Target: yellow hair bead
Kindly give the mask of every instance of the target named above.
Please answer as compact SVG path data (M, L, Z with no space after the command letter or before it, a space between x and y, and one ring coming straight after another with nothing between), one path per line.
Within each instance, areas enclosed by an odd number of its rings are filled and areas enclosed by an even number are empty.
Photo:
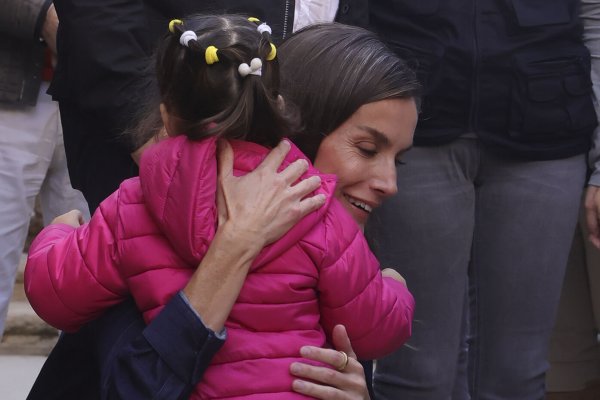
M271 51L270 52L267 56L266 59L269 61L275 60L277 52L275 45L272 43L270 43L271 47Z
M250 17L249 16L248 21L257 23L261 21L258 18L254 17Z
M217 54L218 49L214 46L210 45L212 46L208 46L205 52L205 60L208 65L211 65L219 61Z
M171 33L175 33L175 29L174 26L177 25L183 25L183 21L182 21L178 19L174 19L169 22L169 30Z

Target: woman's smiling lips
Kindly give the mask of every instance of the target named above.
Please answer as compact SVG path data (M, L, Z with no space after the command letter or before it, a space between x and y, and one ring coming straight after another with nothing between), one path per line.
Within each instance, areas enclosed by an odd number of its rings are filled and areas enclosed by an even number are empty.
M370 205L363 201L359 200L344 193L343 195L346 200L355 207L367 213L371 213L373 209L377 207L376 205Z

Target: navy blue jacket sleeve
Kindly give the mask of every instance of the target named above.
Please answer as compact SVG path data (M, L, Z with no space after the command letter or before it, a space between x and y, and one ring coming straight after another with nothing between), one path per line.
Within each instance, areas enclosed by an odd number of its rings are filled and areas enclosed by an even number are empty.
M205 327L201 321L180 294L174 297L158 316L147 327L132 301L112 316L110 321L104 320L98 336L98 356L101 363L101 394L103 399L187 399L195 385L200 381L214 354L220 349L224 342L213 332Z

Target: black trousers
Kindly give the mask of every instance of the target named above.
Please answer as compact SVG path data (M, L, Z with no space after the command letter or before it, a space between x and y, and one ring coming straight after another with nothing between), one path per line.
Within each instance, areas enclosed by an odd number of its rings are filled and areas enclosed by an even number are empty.
M90 213L93 213L100 203L117 189L122 181L138 174L137 166L130 155L131 149L129 144L130 140L122 131L124 127L116 127L109 125L108 115L112 110L101 110L94 112L82 109L70 101L60 101L59 103L68 168L72 186L82 192L89 205Z
M112 363L117 362L116 358L119 349L132 342L134 338L140 334L145 326L141 315L132 299L127 300L113 307L98 319L87 324L75 333L62 333L57 343L49 355L36 379L26 400L99 400L107 397L104 381Z

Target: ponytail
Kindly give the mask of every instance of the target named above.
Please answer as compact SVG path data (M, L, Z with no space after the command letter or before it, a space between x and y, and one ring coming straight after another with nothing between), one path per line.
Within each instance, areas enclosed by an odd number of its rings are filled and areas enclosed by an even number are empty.
M187 135L190 139L197 140L210 136L248 140L270 147L274 146L285 136L290 135L297 125L297 119L290 109L284 110L279 97L279 66L276 47L272 44L270 27L254 18L248 19L234 15L211 16L205 15L195 15L182 20L172 20L169 25L169 32L160 43L156 56L156 74L161 100L176 122L178 132L173 133Z

